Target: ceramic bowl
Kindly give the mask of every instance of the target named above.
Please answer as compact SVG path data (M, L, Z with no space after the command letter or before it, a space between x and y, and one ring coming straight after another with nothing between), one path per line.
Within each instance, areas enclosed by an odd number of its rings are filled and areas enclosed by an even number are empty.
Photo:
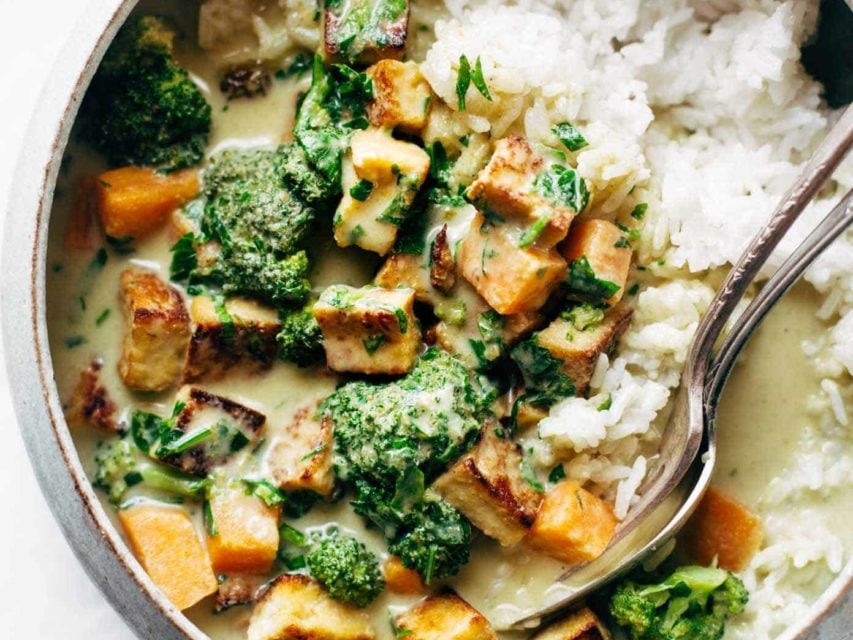
M45 279L48 228L59 166L81 99L107 46L134 6L137 0L97 0L89 5L52 72L31 123L17 171L5 228L2 291L4 344L12 394L20 427L41 488L62 530L92 580L140 638L163 640L192 639L203 640L207 637L178 611L150 580L108 518L84 472L61 409L47 337ZM853 563L848 563L845 569L799 623L784 634L783 639L849 640L853 634L853 599L845 596L853 580Z

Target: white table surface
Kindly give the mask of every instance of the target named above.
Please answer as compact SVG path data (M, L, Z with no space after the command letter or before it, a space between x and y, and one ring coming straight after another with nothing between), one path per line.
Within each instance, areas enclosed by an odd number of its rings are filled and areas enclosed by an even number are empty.
M86 576L61 534L39 490L20 436L11 406L5 368L0 369L0 559L0 638L84 640L131 640L135 637ZM5 217L9 189L18 152L22 144L31 111L37 102L42 85L68 34L89 0L0 0L0 103L0 217Z

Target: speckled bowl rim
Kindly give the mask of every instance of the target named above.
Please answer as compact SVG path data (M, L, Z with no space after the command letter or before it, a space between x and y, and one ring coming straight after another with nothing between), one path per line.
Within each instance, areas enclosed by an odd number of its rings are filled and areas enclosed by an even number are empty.
M205 640L209 637L192 624L160 591L143 570L108 517L85 474L63 414L55 382L47 332L45 282L48 226L59 167L82 96L106 48L138 0L97 0L88 6L55 66L34 113L17 168L5 226L2 289L3 337L13 402L27 450L42 491L65 536L86 571L113 606L140 638L164 640ZM853 580L853 560L809 609L809 615L782 635L781 640L799 640L811 637L826 640L845 640L853 627L853 608L850 597L828 617L849 591Z

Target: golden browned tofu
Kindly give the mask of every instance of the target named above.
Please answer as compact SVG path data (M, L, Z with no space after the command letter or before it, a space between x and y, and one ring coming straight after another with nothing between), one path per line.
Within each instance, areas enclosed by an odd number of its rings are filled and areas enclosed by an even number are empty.
M535 634L530 640L609 640L610 635L606 628L602 625L595 614L588 608L583 608L552 624Z
M162 457L163 461L187 473L200 476L206 476L213 467L220 465L258 439L266 423L265 415L249 407L224 397L210 393L198 387L188 385L181 388L176 397L180 410L175 420L174 428L183 432L185 437L193 442L192 446Z
M594 560L604 552L613 537L618 522L611 506L573 481L565 480L554 487L545 495L527 537L527 542L531 547L568 565L574 565Z
M423 259L420 255L396 253L392 253L385 261L374 278L374 285L388 289L402 287L414 289L416 298L420 302L430 302L433 298L433 292L431 292L426 270L423 265Z
M378 62L366 70L372 80L374 97L367 107L367 114L370 122L374 127L393 129L397 128L406 133L414 135L419 133L426 125L431 99L431 89L414 61L403 62L387 59Z
M349 0L348 2L326 3L324 14L324 51L327 59L336 60L341 59L349 63L369 64L385 58L399 59L403 57L408 32L409 10L409 0Z
M433 288L445 294L449 294L456 284L456 266L454 257L447 238L447 225L444 225L435 237L430 250L430 282Z
M343 159L342 170L343 197L334 216L334 236L338 245L344 247L355 245L384 256L393 247L399 228L404 222L414 198L427 176L430 164L429 155L415 144L394 139L387 130L373 128L359 131L353 136L350 150Z
M332 492L334 481L332 462L333 431L331 422L327 419L320 421L313 419L313 408L303 408L298 411L283 433L272 442L266 458L266 462L275 483L279 488L286 491L307 490L326 496Z
M415 296L413 290L404 288L389 290L374 287L354 288L344 285L335 285L325 290L313 308L314 315L322 331L328 367L334 371L397 375L408 372L414 364L421 342L421 334L413 308Z
M455 507L478 528L504 546L514 545L523 539L535 518L542 495L531 487L521 476L522 451L519 445L509 438L497 435L495 422L485 426L476 445L446 472L436 480L433 486L445 500Z
M547 168L544 160L533 149L526 139L518 136L511 136L497 141L492 157L467 190L467 196L481 212L488 210L521 225L520 243L549 249L565 238L573 219L578 212L563 203L540 184L542 172Z
M115 431L117 427L116 418L116 406L110 398L106 388L103 384L100 375L103 364L102 360L96 358L81 374L70 401L65 408L65 412L68 423L72 426L87 424L95 426L108 431Z
M398 630L398 637L405 637L410 640L497 640L497 636L484 616L453 592L445 592L440 594L429 596L412 608L396 617L395 625Z
M125 385L132 389L140 391L161 391L171 387L177 380L182 370L190 335L189 317L182 298L178 291L164 282L155 273L131 267L123 272L120 279L121 296L125 314L129 327L124 339L122 356L119 365L119 373Z
M248 627L247 640L373 640L376 636L366 613L351 606L332 599L314 580L305 575L285 574L276 579L254 607Z
M563 279L566 273L567 264L553 248L547 250L536 247L521 248L505 231L503 224L493 225L479 213L472 222L471 228L460 245L457 265L459 272L496 311L503 315L537 311Z
M597 362L601 353L610 354L629 325L633 311L631 305L626 302L607 310L603 318L599 323L581 330L571 319L557 318L547 327L536 335L538 345L545 348L556 358L564 362L560 370L573 380L577 395L585 395Z
M184 370L184 382L194 382L200 380L215 380L237 367L249 372L259 371L269 368L276 358L278 350L276 337L282 326L276 310L247 299L231 298L222 303L215 302L210 296L196 296L190 304L190 315L193 329Z
M590 219L577 221L572 227L568 237L560 247L560 252L570 265L568 285L573 293L584 299L601 300L612 306L622 299L631 264L632 250L625 233L614 224L604 220ZM608 289L617 288L612 294L608 296ZM604 286L594 281L604 281Z

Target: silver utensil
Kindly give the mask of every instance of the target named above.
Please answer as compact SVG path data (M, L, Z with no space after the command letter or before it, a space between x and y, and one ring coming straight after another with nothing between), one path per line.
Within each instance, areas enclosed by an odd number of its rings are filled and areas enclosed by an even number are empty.
M544 603L539 610L512 624L512 628L525 628L537 625L543 617L568 607L584 596L631 569L667 544L680 529L695 509L708 486L716 460L716 418L718 402L733 365L752 334L769 311L821 252L850 225L853 214L853 203L849 192L772 276L736 321L714 357L713 352L726 325L752 282L791 226L853 146L853 107L848 107L808 162L793 185L727 276L699 326L690 351L672 413L662 436L661 457L638 491L641 498L618 528L610 547L595 561L571 570L559 579L572 591L557 602Z

